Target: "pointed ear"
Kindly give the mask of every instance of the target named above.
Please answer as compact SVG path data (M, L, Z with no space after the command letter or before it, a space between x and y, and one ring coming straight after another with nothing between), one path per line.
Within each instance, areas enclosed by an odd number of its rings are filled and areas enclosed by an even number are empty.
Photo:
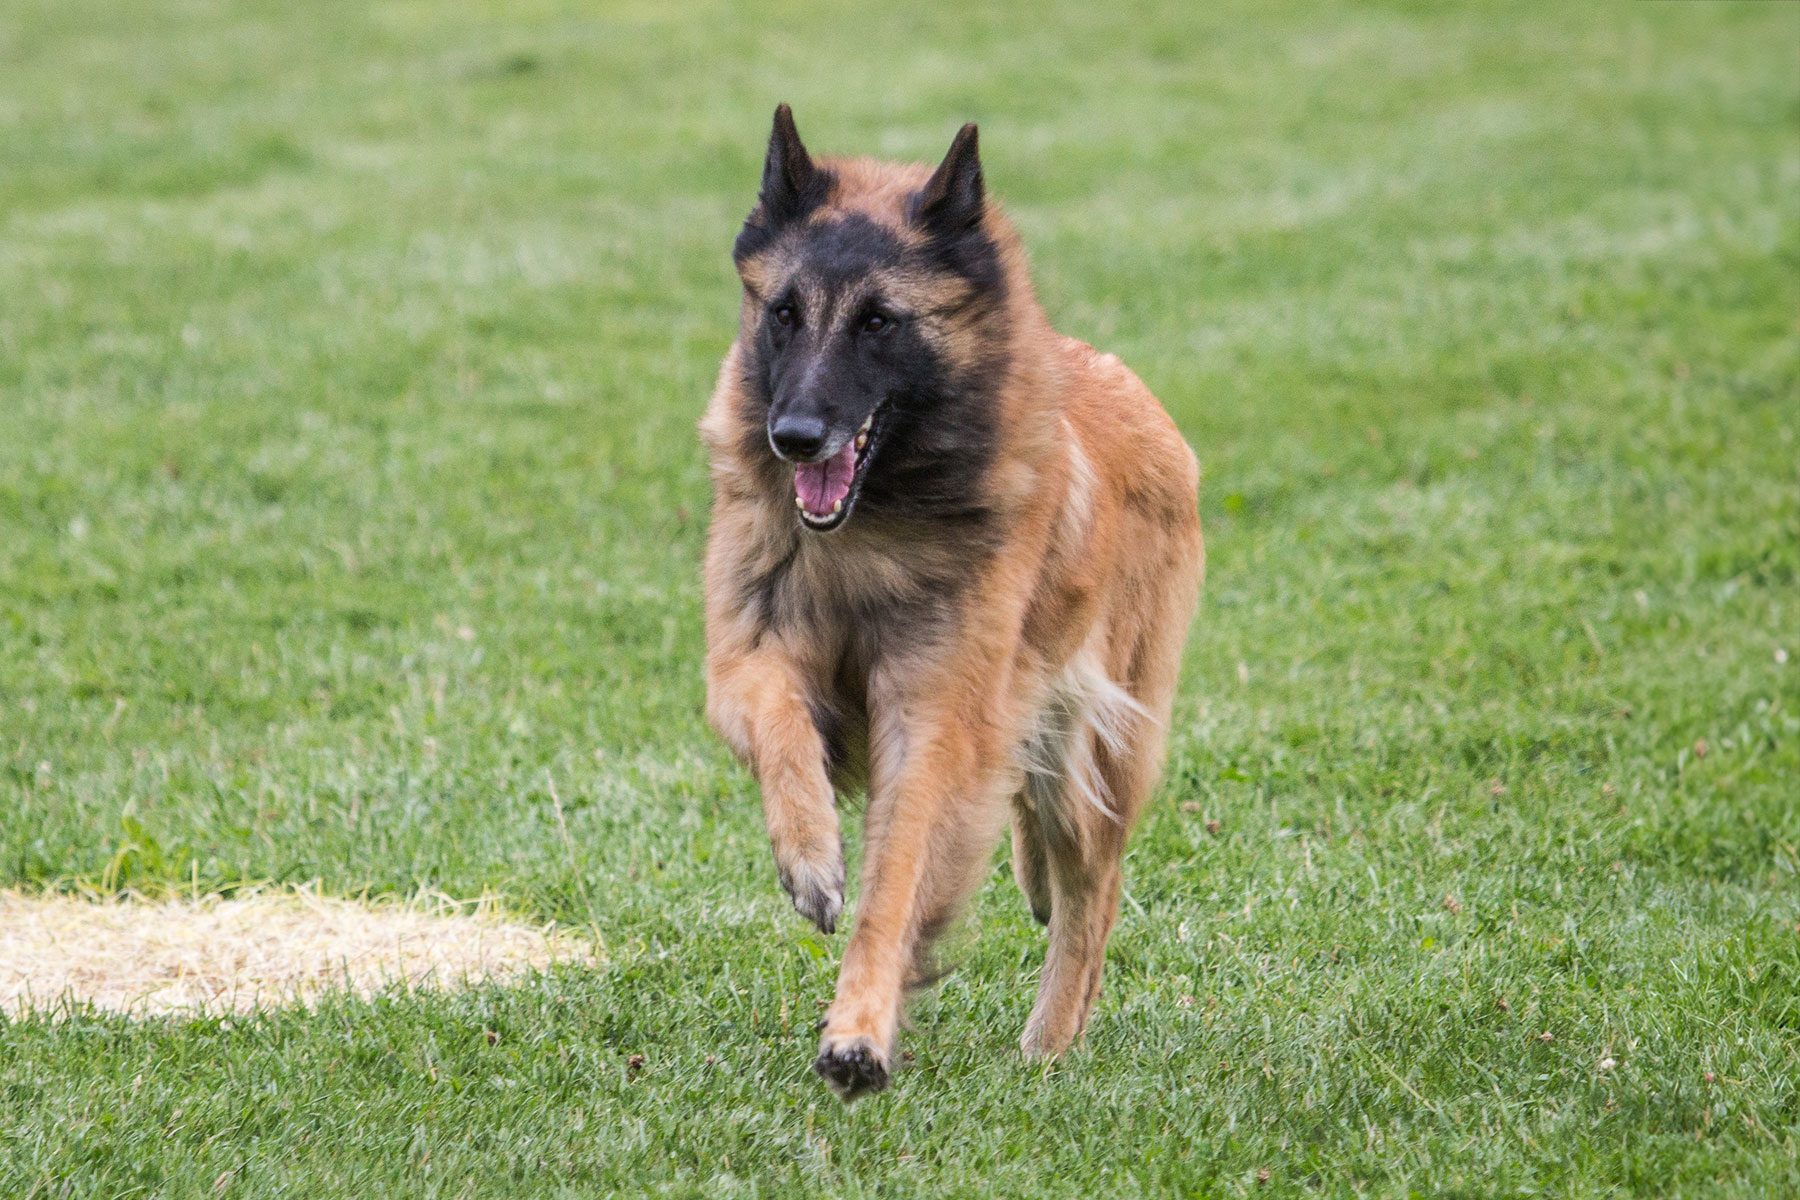
M915 220L938 233L953 234L962 232L978 223L985 210L985 194L982 170L978 153L978 132L975 123L968 123L961 128L944 159L925 186L912 200L912 215Z
M775 226L798 218L824 198L818 194L822 176L801 141L789 106L783 102L776 109L761 182L760 201L766 223Z

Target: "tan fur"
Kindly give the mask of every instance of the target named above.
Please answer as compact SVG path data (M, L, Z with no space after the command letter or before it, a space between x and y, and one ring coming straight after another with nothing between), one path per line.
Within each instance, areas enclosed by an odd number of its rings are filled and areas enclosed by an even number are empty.
M777 866L798 907L829 928L842 904L842 855L819 711L840 716L846 748L835 787L868 789L861 901L821 1040L821 1064L857 1056L885 1082L908 984L924 972L930 943L984 876L995 842L1011 820L1016 877L1050 932L1038 997L1020 1043L1027 1055L1058 1055L1082 1032L1098 992L1105 944L1118 911L1121 852L1161 767L1179 660L1203 571L1195 458L1155 398L1119 360L1052 331L1032 292L1017 235L991 202L983 226L1002 250L1013 352L994 418L999 441L984 498L1005 536L980 565L957 619L901 648L878 642L850 616L921 599L922 580L965 560L957 540L927 526L852 520L831 536L798 536L792 493L771 493L742 424L738 365L742 344L732 346L701 429L711 455L715 497L706 565L709 719L757 776ZM931 172L858 159L827 161L837 180L825 212L865 214L908 237L904 203ZM787 556L816 603L811 620L766 628L741 607L736 581ZM950 360L976 353L943 278L882 279L922 313L934 345ZM792 269L772 252L743 265L746 313Z

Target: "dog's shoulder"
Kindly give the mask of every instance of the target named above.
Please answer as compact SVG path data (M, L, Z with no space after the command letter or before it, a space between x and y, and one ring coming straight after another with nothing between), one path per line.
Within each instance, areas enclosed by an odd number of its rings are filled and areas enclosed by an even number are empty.
M1100 478L1132 501L1174 513L1193 514L1198 503L1199 470L1195 455L1160 402L1138 376L1115 354L1103 352L1075 338L1062 337L1058 348L1067 381L1065 412Z

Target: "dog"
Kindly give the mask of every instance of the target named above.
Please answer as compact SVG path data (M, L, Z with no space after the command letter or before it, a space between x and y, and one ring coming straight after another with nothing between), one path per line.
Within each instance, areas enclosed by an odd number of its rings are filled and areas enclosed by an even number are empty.
M1034 296L1018 234L986 192L975 124L965 125L936 169L856 158L812 158L785 104L776 110L756 205L737 236L732 255L743 286L738 327L699 430L709 456L714 500L705 561L707 720L756 776L779 879L798 911L828 934L844 909L845 876L836 797L866 792L861 897L814 1067L845 1101L888 1085L907 991L934 977L930 947L981 881L1009 819L1015 877L1049 940L1040 985L1019 1045L1028 1057L1056 1057L1082 1034L1100 987L1104 949L1118 912L1123 846L1161 770L1171 701L1204 570L1196 458L1157 399L1119 359L1055 332Z

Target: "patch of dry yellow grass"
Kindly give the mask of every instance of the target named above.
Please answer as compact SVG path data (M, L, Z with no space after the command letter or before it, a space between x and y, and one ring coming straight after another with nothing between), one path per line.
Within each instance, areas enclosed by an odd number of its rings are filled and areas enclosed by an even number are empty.
M562 960L589 960L593 953L584 941L553 929L504 921L491 903L460 904L435 898L367 903L331 898L300 889L217 898L150 900L132 897L95 900L69 896L0 892L0 1009L13 1014L64 1011L67 999L138 1016L188 1012L242 1012L257 1008L309 1003L328 991L366 996L391 988L441 988L512 976Z

